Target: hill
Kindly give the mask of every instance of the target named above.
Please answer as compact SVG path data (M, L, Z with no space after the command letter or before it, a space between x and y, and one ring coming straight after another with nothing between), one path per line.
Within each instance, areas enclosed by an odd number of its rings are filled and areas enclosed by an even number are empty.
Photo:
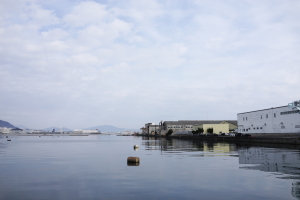
M0 127L14 128L17 128L14 126L8 122L1 120L0 121Z

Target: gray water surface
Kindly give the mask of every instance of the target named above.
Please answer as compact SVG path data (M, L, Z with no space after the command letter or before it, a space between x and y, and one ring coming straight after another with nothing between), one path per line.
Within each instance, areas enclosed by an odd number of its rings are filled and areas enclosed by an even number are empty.
M247 146L234 144L197 141L187 141L175 139L170 140L127 136L102 135L84 136L10 136L11 142L4 136L0 136L0 199L8 200L13 199L165 199L273 199L300 199L300 153L298 149L280 147L274 148L258 146ZM140 157L141 163L137 166L128 166L126 158L130 156ZM138 151L134 151L133 145L139 145Z

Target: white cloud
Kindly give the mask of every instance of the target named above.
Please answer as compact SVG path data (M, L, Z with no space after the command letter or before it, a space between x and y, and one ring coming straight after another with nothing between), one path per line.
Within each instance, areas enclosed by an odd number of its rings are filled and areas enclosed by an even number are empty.
M164 2L152 0L146 1L109 1L105 4L92 1L69 2L60 6L56 5L59 1L45 3L41 1L15 1L16 5L0 2L0 31L0 92L5 98L0 99L0 108L3 112L1 119L16 124L39 128L61 125L73 128L110 124L126 128L137 128L146 122L173 119L206 119L208 115L213 119L221 119L236 113L250 110L282 105L299 98L293 89L299 85L299 51L300 29L298 21L300 4L292 1L267 1L260 3L251 1L215 2L191 1L187 2L177 1Z
M110 13L106 10L106 6L92 1L85 1L81 2L73 8L72 13L64 15L63 21L65 22L66 26L77 27L81 27L89 25L95 25L100 24L110 19Z

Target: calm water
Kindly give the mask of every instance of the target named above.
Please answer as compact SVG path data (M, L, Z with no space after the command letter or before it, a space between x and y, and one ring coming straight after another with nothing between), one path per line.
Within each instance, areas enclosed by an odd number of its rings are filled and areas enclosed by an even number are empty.
M281 148L269 148L257 146L247 146L224 143L213 143L193 141L173 140L158 140L139 137L126 137L110 135L96 135L94 136L12 136L10 143L5 136L0 136L0 199L8 200L13 199L127 199L246 199L300 199L300 150ZM130 155L140 157L141 161L139 166L127 166L127 159ZM139 151L132 150L135 144L139 145Z

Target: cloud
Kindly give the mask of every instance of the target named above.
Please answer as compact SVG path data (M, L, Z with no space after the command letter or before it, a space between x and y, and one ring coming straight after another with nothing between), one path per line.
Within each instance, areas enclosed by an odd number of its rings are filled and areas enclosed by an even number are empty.
M71 128L82 128L105 124L109 124L126 128L138 128L147 122L163 120L194 119L224 119L229 117L235 119L235 113L283 105L300 97L294 92L299 83L299 33L300 29L298 21L300 4L296 2L267 1L260 3L246 1L216 2L190 1L186 2L178 1L108 1L104 3L99 1L68 1L62 2L54 0L50 2L34 1L0 2L0 92L5 98L0 98L1 119L16 124L22 124L28 127L39 128L54 126L63 126Z
M71 13L67 14L63 17L63 21L65 24L65 26L68 26L76 28L77 27L83 27L89 25L95 25L100 24L104 21L109 20L110 16L110 13L106 10L106 6L92 1L84 1L77 4L79 5L74 6Z

